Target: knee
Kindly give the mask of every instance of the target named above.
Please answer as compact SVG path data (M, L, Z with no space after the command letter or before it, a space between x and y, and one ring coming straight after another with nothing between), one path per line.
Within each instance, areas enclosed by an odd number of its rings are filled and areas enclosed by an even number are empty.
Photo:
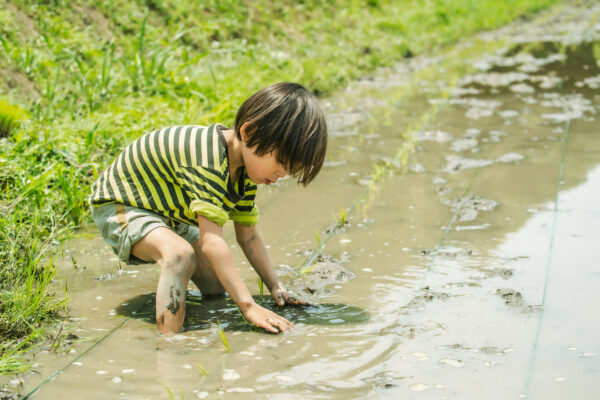
M178 245L170 249L169 253L163 258L163 265L165 269L179 276L189 279L192 275L195 269L196 263L196 255L193 248L188 243L187 246Z

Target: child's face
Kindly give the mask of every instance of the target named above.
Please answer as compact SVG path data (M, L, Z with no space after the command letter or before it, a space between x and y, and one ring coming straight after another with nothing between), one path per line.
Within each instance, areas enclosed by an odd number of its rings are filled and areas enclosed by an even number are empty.
M248 175L253 182L257 184L264 184L269 185L276 182L280 178L287 176L287 171L283 165L277 161L277 151L261 156L257 156L254 151L256 147L249 148L244 145L243 152L243 161Z

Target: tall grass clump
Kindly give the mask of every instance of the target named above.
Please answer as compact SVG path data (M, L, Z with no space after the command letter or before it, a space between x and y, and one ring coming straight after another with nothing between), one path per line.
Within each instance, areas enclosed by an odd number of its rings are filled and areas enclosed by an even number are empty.
M20 108L12 105L4 101L0 101L0 138L5 138L9 137L14 130L19 126L21 118L23 118L25 112Z

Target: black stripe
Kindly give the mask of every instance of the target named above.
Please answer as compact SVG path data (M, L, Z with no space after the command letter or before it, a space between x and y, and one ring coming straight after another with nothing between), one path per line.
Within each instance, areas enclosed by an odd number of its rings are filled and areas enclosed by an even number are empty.
M209 197L211 198L215 197L215 194L201 185L193 181L189 180L186 180L182 182L182 188L186 190L196 194L200 194L204 193L205 194ZM188 195L188 205L190 201L191 203L191 199ZM185 194L185 191L182 193Z
M209 129L207 135L207 161L206 159L209 168L212 169L214 168L213 145L213 137L214 133L215 125L212 125Z
M180 166L181 165L181 158L179 150L179 142L181 131L183 127L184 126L179 126L175 128L173 144L173 148L171 149L175 156L175 161L174 165Z
M110 170L116 163L116 159L111 166L107 169L105 179L107 190L107 198L114 199L116 199L116 196L110 183ZM114 167L113 169L113 173L115 171Z
M147 168L144 168L144 164L141 156L141 142L143 138L138 138L130 147L130 162L136 176L140 182L144 193L146 196L149 205L152 210L158 210L157 204L150 190L149 185L153 185L151 181L147 182L139 170L135 161L137 160L141 165L144 170L148 175L152 176L152 174L148 174ZM138 156L136 160L133 152L134 146L137 151Z
M124 161L124 152L120 154L121 162L119 165L119 159L117 159L114 170L117 178L116 181L117 187L122 197L124 202L127 204L136 206L135 199L131 199L128 194L124 187L124 183L119 174L118 167L120 165L122 170L125 177L126 182L130 180L127 175L126 168L123 167Z
M159 174L160 172L159 163L166 172L166 175L161 176L163 177L173 203L178 204L177 196L172 183L177 182L176 177L172 173L169 166L166 164L166 160L162 158L162 153L160 152L159 139L159 131L154 131L153 135L154 135L153 139L155 150L157 154L156 158L153 157L151 152L148 154L152 164L155 169ZM163 193L165 202L165 208L169 207L166 201L166 195L167 194ZM167 132L165 132L165 139L167 136Z
M193 145L197 146L196 147L196 158L194 161L194 165L202 165L201 154L202 149L201 144L201 140L203 133L209 129L205 127L201 128L203 129L200 129L196 137L196 141Z
M244 206L236 205L235 208L237 211L244 212L248 212L252 211L254 207L252 206Z
M201 175L199 173L196 169L188 167L189 168L183 168L187 171L191 173L195 176L199 178L204 183L209 185L222 195L225 196L226 194L225 190L216 182ZM192 180L188 179L184 174L181 178L185 181L190 181ZM198 184L194 181L193 180L194 186L198 186Z
M123 167L124 171L128 176L128 183L129 183L135 198L136 203L141 207L143 204L141 197L141 193L139 189L137 184L134 182L133 177L134 175L140 182L141 186L141 190L148 200L150 208L154 210L156 209L156 204L152 200L152 196L148 189L142 176L135 166L134 161L133 152L133 148L139 139L128 146L123 153ZM126 158L128 159L130 164L133 164L131 168L127 165ZM129 157L126 157L127 150L129 153Z
M185 145L184 148L187 165L193 165L193 161L191 159L191 152L190 150L192 143L191 144L192 131L196 128L192 126L188 126L184 133L184 141Z

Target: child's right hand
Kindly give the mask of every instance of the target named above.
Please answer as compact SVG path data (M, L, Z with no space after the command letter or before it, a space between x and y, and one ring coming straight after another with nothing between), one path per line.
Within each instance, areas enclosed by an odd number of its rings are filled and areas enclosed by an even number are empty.
M286 332L292 329L293 324L286 319L267 309L255 303L254 303L248 307L243 314L246 319L251 323L264 329L272 333Z

